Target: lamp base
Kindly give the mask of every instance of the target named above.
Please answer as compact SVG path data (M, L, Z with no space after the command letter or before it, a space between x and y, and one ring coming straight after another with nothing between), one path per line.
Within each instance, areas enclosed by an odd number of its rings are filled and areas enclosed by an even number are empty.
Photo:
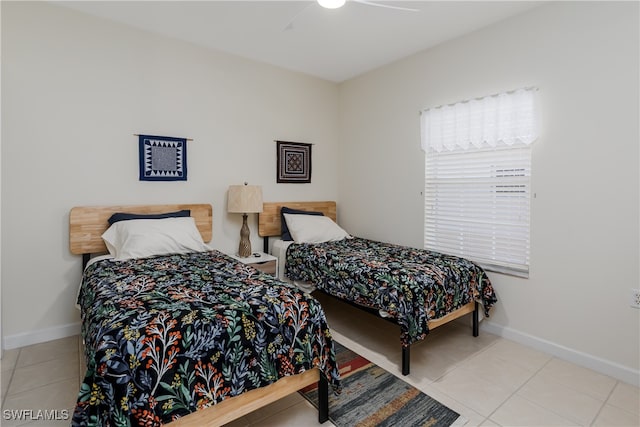
M247 224L247 219L248 215L243 213L243 223L240 232L241 239L239 245L238 256L244 258L248 257L252 254L251 243L249 238L250 234L249 228Z

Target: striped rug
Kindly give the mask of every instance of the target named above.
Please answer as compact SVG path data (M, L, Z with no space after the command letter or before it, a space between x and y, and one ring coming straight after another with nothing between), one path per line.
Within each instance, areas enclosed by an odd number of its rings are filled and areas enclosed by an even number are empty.
M343 391L339 396L329 393L329 418L337 427L372 426L397 426L408 427L412 426L447 427L454 425L462 425L466 420L458 414L409 384L345 347L334 341L336 345L336 354L341 374ZM317 408L317 389L315 384L299 392Z

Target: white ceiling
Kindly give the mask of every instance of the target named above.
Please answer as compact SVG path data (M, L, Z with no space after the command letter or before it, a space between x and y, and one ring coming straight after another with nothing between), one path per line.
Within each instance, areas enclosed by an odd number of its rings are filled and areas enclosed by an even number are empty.
M372 1L376 3L419 9L418 12L401 11L349 1L342 8L333 10L324 9L313 1L210 1L68 1L55 3L91 14L214 49L319 77L331 81L340 82L448 40L455 38L540 5L542 1Z

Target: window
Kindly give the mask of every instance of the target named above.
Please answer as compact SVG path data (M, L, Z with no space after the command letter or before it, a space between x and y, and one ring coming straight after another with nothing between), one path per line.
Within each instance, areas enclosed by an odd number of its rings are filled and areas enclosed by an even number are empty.
M529 267L531 144L537 137L534 100L535 88L515 91L423 111L421 116L422 134L422 145L425 152L425 248L464 257L477 262L488 270L528 277Z

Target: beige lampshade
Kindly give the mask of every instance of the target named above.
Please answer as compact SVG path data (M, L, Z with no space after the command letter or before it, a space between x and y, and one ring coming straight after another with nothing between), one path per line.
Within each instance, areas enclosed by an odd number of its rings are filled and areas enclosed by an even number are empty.
M263 203L261 186L249 185L230 185L228 191L228 213L259 213L263 211Z

